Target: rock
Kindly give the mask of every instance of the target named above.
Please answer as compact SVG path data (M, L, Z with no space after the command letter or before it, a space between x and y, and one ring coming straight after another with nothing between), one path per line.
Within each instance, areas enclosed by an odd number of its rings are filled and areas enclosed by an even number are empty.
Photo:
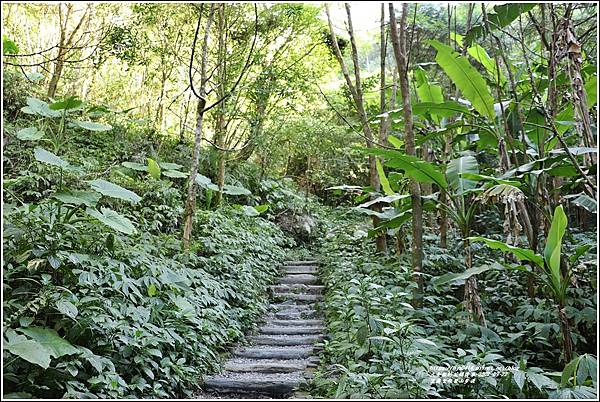
M294 319L292 320L271 320L267 322L267 326L298 326L303 327L320 326L324 325L322 320L308 320Z
M297 303L308 304L316 302L322 299L320 295L308 294L284 293L275 293L274 295L276 298L295 301L293 302Z
M314 362L310 360L269 360L265 359L263 360L231 360L225 364L225 370L233 372L249 372L272 373L289 373L299 371L303 371L310 365L314 364Z
M208 391L213 391L221 393L231 392L258 393L281 396L290 394L302 384L306 382L304 378L301 374L280 373L276 374L257 373L253 375L248 373L230 373L212 377L205 380L203 388Z
M294 284L289 284L285 285L275 285L271 286L271 290L275 293L289 293L318 294L322 294L325 287L321 285L316 285Z
M306 265L317 265L319 261L315 260L303 260L299 261L295 260L288 260L290 261L285 261L284 264L289 266L294 265L301 265L299 266Z
M315 274L317 271L317 267L315 266L286 266L282 269L288 274Z

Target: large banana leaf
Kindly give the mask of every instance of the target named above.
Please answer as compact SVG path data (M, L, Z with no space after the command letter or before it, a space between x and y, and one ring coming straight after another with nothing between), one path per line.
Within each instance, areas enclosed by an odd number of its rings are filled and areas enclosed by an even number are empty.
M563 209L562 205L558 205L555 209L553 218L544 249L544 258L547 265L553 286L556 291L562 288L562 283L560 267L560 262L562 239L567 226L567 217Z
M543 257L533 252L532 250L509 245L503 242L491 239L475 236L477 237L468 237L467 239L472 242L483 242L490 248L512 253L518 260L523 261L529 261L533 262L540 267L543 267Z
M478 174L479 172L478 162L474 156L464 156L451 160L448 165L446 171L446 176L449 186L453 189L456 194L461 195L466 191L474 189L477 185L477 180L470 179L463 176L463 174Z
M389 181L386 176L382 165L380 160L378 158L376 161L376 166L377 170L380 180L381 186L384 191L385 194L389 196L395 194L390 185Z
M481 115L490 119L495 119L494 104L494 100L484 79L475 68L471 65L466 57L462 56L456 52L450 47L436 40L430 40L427 42L437 50L436 61L466 98L471 102L473 106Z
M415 77L417 81L417 88L416 92L418 97L421 102L442 103L444 99L441 85L431 84L429 81L425 72L421 67L417 67L415 71Z
M520 14L527 12L533 9L538 4L532 3L509 3L507 4L497 5L493 7L493 12L487 12L490 29L494 30L505 27L517 18L518 18ZM465 36L465 40L468 45L472 43L474 39L483 37L486 31L485 22L480 23L475 25L469 30Z

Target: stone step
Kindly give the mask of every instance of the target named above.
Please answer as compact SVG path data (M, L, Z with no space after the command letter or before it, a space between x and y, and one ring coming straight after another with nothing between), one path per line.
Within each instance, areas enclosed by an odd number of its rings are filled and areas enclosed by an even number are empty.
M297 326L304 327L319 326L323 326L323 320L304 320L300 319L294 320L295 319L289 320L280 320L275 319L267 321L267 326Z
M287 300L284 302L271 304L269 308L270 308L271 311L294 310L299 311L304 311L313 310L313 307L311 305L303 304L297 304L292 300Z
M248 372L271 373L288 373L307 370L306 369L309 365L312 366L315 362L309 359L295 360L274 360L264 359L260 360L254 359L232 359L225 363L224 370L232 372Z
M285 260L284 265L317 265L318 263L318 261L313 259L311 260L292 260L286 261Z
M318 277L314 275L308 274L289 274L280 279L280 284L300 284L313 285L318 282Z
M317 266L285 266L283 269L284 272L288 274L315 274L317 271Z
M247 347L234 351L234 356L249 359L269 359L292 360L304 359L310 357L315 349L311 346L297 346L291 347L269 346L253 346L251 347Z
M324 328L320 326L308 327L282 326L280 327L272 326L264 326L260 328L259 333L263 335L308 335L321 334L324 332Z
M323 298L319 295L307 294L285 293L275 293L273 297L280 299L289 300L293 301L298 304L309 304L314 303L321 300Z
M296 309L288 308L286 309L282 309L274 312L273 317L278 320L306 320L320 318L321 314L313 309L300 310Z
M253 343L257 345L285 346L312 345L322 340L324 335L259 335L249 337L249 340Z
M274 285L269 288L275 293L289 293L312 294L322 294L325 287L321 285L316 285L294 284L289 284L287 285Z
M250 374L252 373L237 372L233 373L225 372L223 374L211 377L205 380L203 387L206 390L221 393L254 393L281 396L292 394L300 385L305 383L306 380L301 372L291 373L280 373L274 374L258 373Z

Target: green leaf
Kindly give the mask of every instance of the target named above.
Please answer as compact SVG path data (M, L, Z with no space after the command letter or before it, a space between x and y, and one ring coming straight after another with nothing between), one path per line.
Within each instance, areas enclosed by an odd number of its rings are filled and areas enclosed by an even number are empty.
M162 173L165 176L173 178L184 178L188 177L188 174L175 170L163 170Z
M515 246L509 245L503 242L495 240L485 238L481 237L468 237L466 238L472 242L484 242L488 247L506 252L509 252L515 255L519 261L529 261L533 262L540 267L543 267L543 258L529 249L520 248Z
M356 341L359 345L363 345L366 341L369 336L370 331L368 325L362 325L357 331L355 337L356 335Z
M367 208L374 204L381 203L389 204L396 201L403 199L409 198L411 194L399 194L393 193L393 194L383 197L379 197L375 199L368 201L357 206L357 208Z
M77 307L67 300L59 300L57 303L57 308L60 312L69 317L74 319L78 314L78 310Z
M585 85L585 89L587 97L587 105L590 109L591 108L597 103L597 77L598 76L594 75L589 77L586 81Z
M246 216L254 217L259 215L260 214L254 207L246 205L245 205L241 207L241 208L243 212Z
M155 160L151 158L147 158L148 167L148 171L151 177L155 179L155 180L159 180L161 175L161 169L159 165Z
M463 156L449 161L446 171L446 176L449 187L453 189L458 195L463 195L466 191L474 189L477 185L477 181L466 178L462 175L467 174L479 174L479 166L475 156Z
M381 185L383 190L386 195L391 195L395 194L395 193L390 186L390 184L386 176L382 165L380 160L376 158L376 167L380 180Z
M70 164L51 152L37 146L34 150L35 159L41 162L51 165L63 168L70 166Z
M17 54L19 53L19 49L15 42L9 38L5 35L3 35L2 48L3 55L12 54Z
M167 170L180 170L183 166L179 164L173 163L164 162L160 162L159 164L162 169Z
M211 179L207 177L197 173L195 178L195 182L201 187L207 189L215 191L219 190L218 186L213 183L212 183Z
M496 30L507 26L521 14L531 10L538 4L528 3L508 3L510 4L497 5L493 7L493 12L487 12L490 29L492 30ZM483 22L473 26L466 34L464 39L468 46L477 38L481 38L484 37L486 30L485 23Z
M66 204L79 205L85 205L89 207L93 207L97 204L101 197L101 195L96 192L84 191L70 190L72 191L63 191L53 194L53 197Z
M470 101L475 109L483 116L493 120L495 119L494 100L485 81L476 69L471 65L466 57L462 56L456 52L450 47L436 40L430 40L426 42L437 50L436 61L466 98Z
M419 115L426 115L427 113L434 114L441 117L451 117L459 113L466 114L471 114L468 108L454 101L447 101L442 103L437 103L425 102L414 104L412 108L413 113Z
M103 195L128 201L135 203L139 202L142 199L137 194L118 185L107 181L102 179L96 179L88 182L93 190L97 191Z
M17 356L33 364L40 366L45 369L49 367L51 359L49 351L42 345L34 340L30 340L20 334L13 340L9 342L4 342L4 349Z
M16 133L17 138L21 140L33 141L41 139L44 136L44 132L34 127L27 127L29 128L24 128L20 130Z
M567 225L567 217L563 209L562 205L558 205L555 209L549 232L544 250L544 258L549 270L549 272L554 289L557 291L562 288L562 280L560 268L560 259L562 242L562 238L565 232Z
M527 372L527 379L537 388L541 391L545 388L557 388L556 382L545 376L543 374L531 372Z
M60 356L75 354L79 352L72 344L58 335L53 329L40 327L30 327L26 328L19 328L16 330L22 333L38 342L45 348L52 357L57 358L62 357Z
M475 44L467 49L468 54L481 64L482 64L489 74L494 82L500 81L500 85L503 86L506 84L506 79L504 75L501 70L497 68L495 61L490 57L484 48L477 44Z
M21 109L24 113L30 114L34 114L39 115L45 117L49 117L53 118L62 116L59 111L55 111L50 109L48 103L36 98L28 97L26 100L27 105Z
M237 196L242 195L251 195L251 192L243 187L231 185L224 185L223 189L223 193L229 195Z
M434 342L427 339L422 338L418 338L414 340L414 341L422 344L434 347L438 347L437 346Z
M416 157L407 155L399 151L374 148L358 148L360 151L365 153L383 157L390 159L384 164L390 167L398 168L404 170L406 174L416 180L423 183L434 183L443 188L448 187L444 176L436 166L430 163L423 161Z
M148 287L147 292L148 296L152 297L156 295L157 293L157 289L155 285L154 284L150 284Z
M117 231L130 235L134 234L136 230L134 226L131 221L127 218L119 214L115 211L105 207L101 207L101 211L91 208L87 208L86 211L89 215L99 220L99 221Z
M108 131L112 130L112 126L94 122L86 121L77 121L75 120L72 122L81 128L91 131L97 131L99 132L104 131Z
M430 83L427 77L425 70L424 71L422 67L418 66L414 72L417 83L417 88L416 92L418 97L421 102L427 102L436 104L443 103L444 101L442 90L441 86Z
M135 162L122 162L122 166L131 169L138 171L148 171L148 167L145 165Z
M257 211L261 214L265 212L269 209L269 205L267 204L262 204L254 207Z
M524 385L526 380L526 376L525 372L524 372L520 370L513 372L513 379L521 391L522 391Z
M460 273L447 273L443 275L436 277L432 278L432 284L437 287L450 283L466 280L472 276L491 270L504 269L499 263L494 263L489 265L484 265L477 267L471 268Z
M73 96L66 98L61 101L55 102L49 105L49 109L54 110L67 110L76 109L80 107L83 103L80 99L77 98L77 96Z
M392 144L395 148L400 149L404 144L404 142L396 137L392 135L388 135L388 140L390 144Z

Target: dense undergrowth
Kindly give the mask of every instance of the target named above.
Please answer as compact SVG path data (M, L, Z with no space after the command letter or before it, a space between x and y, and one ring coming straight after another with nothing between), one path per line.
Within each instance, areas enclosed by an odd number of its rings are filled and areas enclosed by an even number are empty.
M52 113L53 109L37 99L21 97L5 115L3 250L4 330L4 397L95 398L190 397L203 374L217 370L221 353L242 337L264 311L267 285L271 284L280 263L295 241L272 222L275 212L298 209L305 202L289 185L271 181L244 183L228 177L233 189L251 189L229 197L218 209L206 210L211 204L210 190L199 194L199 208L194 217L194 232L190 253L184 252L180 238L186 160L178 155L189 155L189 144L173 142L152 134L143 122L133 120L121 113L109 112L105 106L82 103ZM260 214L250 206L270 203L271 209ZM160 162L158 176L150 167ZM85 120L98 125L76 123Z
M323 263L322 278L328 288L325 309L329 339L325 343L325 351L314 385L314 395L331 398L435 398L444 397L487 398L491 397L530 398L593 398L597 391L595 350L596 332L596 312L593 295L596 272L592 265L577 265L578 284L569 294L568 316L575 323L574 340L579 355L564 370L560 362L561 352L560 332L553 303L541 294L531 299L521 296L527 293L527 278L525 272L496 270L479 275L482 302L487 315L487 328L471 322L463 308L460 281L435 287L433 279L449 272L460 272L464 269L459 244L450 245L448 250L437 247L438 237L432 234L425 236L425 273L426 292L422 306L413 306L412 295L416 285L411 274L409 256L384 256L376 253L372 243L365 239L369 224L341 209L330 214L331 225L319 252ZM472 383L456 384L436 383L435 366L458 367L471 364L487 367L505 367L514 369L504 376L485 375ZM592 241L593 233L571 233L566 248L571 251L579 244ZM477 249L476 266L498 260L498 255ZM591 250L586 259L593 260L595 251Z

